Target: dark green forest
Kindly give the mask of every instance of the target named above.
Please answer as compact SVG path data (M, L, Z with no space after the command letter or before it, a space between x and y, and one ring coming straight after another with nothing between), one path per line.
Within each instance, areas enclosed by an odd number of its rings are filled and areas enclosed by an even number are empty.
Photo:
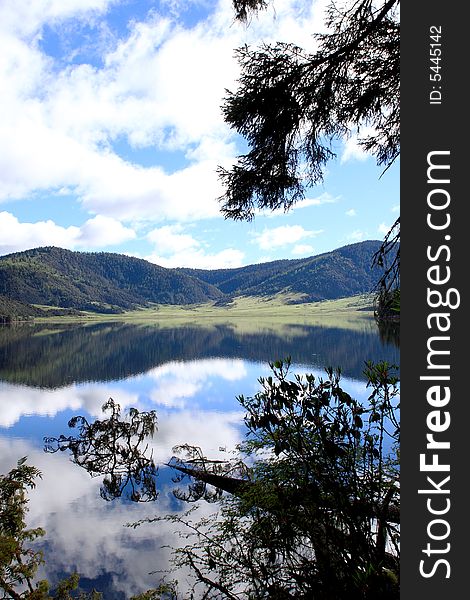
M190 274L217 287L225 294L234 295L262 296L273 295L282 291L287 291L305 294L302 301L307 302L344 297L372 291L377 280L377 270L371 268L372 256L379 248L380 242L366 241L343 247L328 253L301 259L275 261L242 267L237 269L204 270L180 269L185 273Z
M219 298L222 294L214 287L187 275L155 265L144 260L112 253L92 253L76 252L54 247L44 247L8 255L0 258L0 293L10 298L28 303L102 312L114 312L146 305L150 302L169 304L197 303Z
M361 379L364 366L364 356L381 355L383 359L393 363L398 361L398 348L382 347L374 331L361 332L300 325L292 326L289 332L276 333L272 332L241 334L224 325L207 328L195 327L161 328L114 323L81 327L74 326L56 327L38 325L33 327L27 325L0 329L0 380L12 383L44 388L58 388L74 382L117 380L143 373L178 356L181 361L215 357L234 358L246 358L265 363L290 356L294 362L323 368L328 355L333 366L341 365L344 376Z
M0 315L43 316L39 309L27 305L40 305L105 313L117 313L154 303L182 305L224 300L233 296L271 296L281 292L302 294L300 301L305 302L346 297L372 291L378 278L377 269L371 267L373 256L380 246L379 241L365 241L313 257L291 260L282 260L232 269L211 270L167 269L140 259L112 253L92 253L76 252L54 247L43 247L0 257Z
M13 320L27 320L36 316L44 316L45 312L40 309L14 299L1 295L0 296L0 323L7 323Z

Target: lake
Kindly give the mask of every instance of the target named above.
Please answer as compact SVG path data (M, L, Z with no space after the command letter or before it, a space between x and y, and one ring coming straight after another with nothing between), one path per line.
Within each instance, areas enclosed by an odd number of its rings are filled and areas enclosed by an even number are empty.
M292 372L310 372L322 376L324 366L342 367L344 389L357 398L367 399L363 372L365 359L399 364L399 348L380 334L373 319L361 319L358 327L346 329L295 324L260 329L240 329L228 325L171 327L117 323L78 325L22 325L0 328L0 473L7 473L23 455L42 471L42 478L30 495L29 526L45 528L47 534L41 543L47 564L41 575L53 582L74 571L80 572L83 589L95 588L103 592L105 600L123 600L154 586L169 564L170 550L165 546L179 543L171 524L165 521L129 529L127 523L188 508L173 496L172 470L163 465L171 458L173 446L184 443L200 446L209 458L226 458L244 436L243 412L236 399L237 395L253 396L259 388L258 377L269 374L269 362L291 356ZM74 434L67 426L69 418L81 414L91 421L104 417L100 407L111 397L125 410L133 406L142 411L157 410L158 430L152 442L153 458L160 467L157 479L158 499L151 503L136 503L124 499L105 501L100 496L101 479L72 464L68 452L45 453L43 437ZM215 506L201 502L198 515L210 514Z

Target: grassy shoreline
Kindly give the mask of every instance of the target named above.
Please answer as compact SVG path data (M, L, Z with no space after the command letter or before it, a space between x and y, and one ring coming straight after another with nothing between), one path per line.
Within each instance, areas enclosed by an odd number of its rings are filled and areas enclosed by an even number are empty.
M340 299L309 303L289 304L295 298L291 296L279 296L267 298L255 297L238 297L225 306L218 306L211 303L181 306L177 305L157 305L116 314L105 314L89 312L79 315L71 315L40 317L34 320L38 323L73 323L82 324L103 322L125 322L131 324L163 326L167 327L180 325L209 326L220 324L229 324L239 329L252 330L254 326L262 328L266 327L292 324L359 329L368 328L373 321L372 298L369 294Z

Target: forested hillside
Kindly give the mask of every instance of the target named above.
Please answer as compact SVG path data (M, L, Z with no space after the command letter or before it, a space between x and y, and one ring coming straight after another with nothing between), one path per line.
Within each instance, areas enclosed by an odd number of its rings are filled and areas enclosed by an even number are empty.
M211 271L187 269L183 269L179 271L189 274L218 287L223 293L233 296L242 295L256 296L271 295L281 292L291 292L304 294L303 301L315 301L349 296L372 291L379 277L377 270L371 269L372 257L380 246L380 241L365 241L340 248L331 252L312 257L290 260L283 260L248 266L236 269L224 269Z
M345 297L371 291L380 276L371 266L373 255L381 243L377 241L367 241L347 246L318 256L293 260L282 260L252 265L240 268L215 270L167 269L141 259L118 254L74 252L54 247L44 247L0 257L0 293L3 297L0 314L10 314L39 316L36 308L25 306L32 304L100 312L118 312L154 303L179 305L203 303L213 301L224 302L235 296L271 296L281 293L290 293L296 296L295 302L304 302Z
M9 322L12 318L16 319L25 320L39 316L44 316L45 312L40 309L19 301L12 299L0 294L0 323Z
M45 247L8 255L0 258L0 293L12 299L28 303L106 312L111 312L143 306L151 302L166 304L184 304L204 302L220 298L222 294L217 288L183 273L161 267L140 259L112 253L89 253L75 252L53 247Z

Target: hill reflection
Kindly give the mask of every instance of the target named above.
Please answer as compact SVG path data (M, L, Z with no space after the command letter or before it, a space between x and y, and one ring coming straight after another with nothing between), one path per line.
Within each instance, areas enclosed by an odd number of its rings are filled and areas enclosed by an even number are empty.
M169 361L183 361L206 358L240 358L263 363L291 356L293 363L321 368L328 365L341 366L344 376L363 379L364 359L383 360L399 364L399 349L381 337L374 323L368 330L358 331L314 326L296 325L260 333L241 333L226 325L219 325L208 328L190 327L163 328L121 323L106 323L86 326L66 326L38 325L0 328L0 381L42 388L57 389L74 383L116 381L144 373Z

